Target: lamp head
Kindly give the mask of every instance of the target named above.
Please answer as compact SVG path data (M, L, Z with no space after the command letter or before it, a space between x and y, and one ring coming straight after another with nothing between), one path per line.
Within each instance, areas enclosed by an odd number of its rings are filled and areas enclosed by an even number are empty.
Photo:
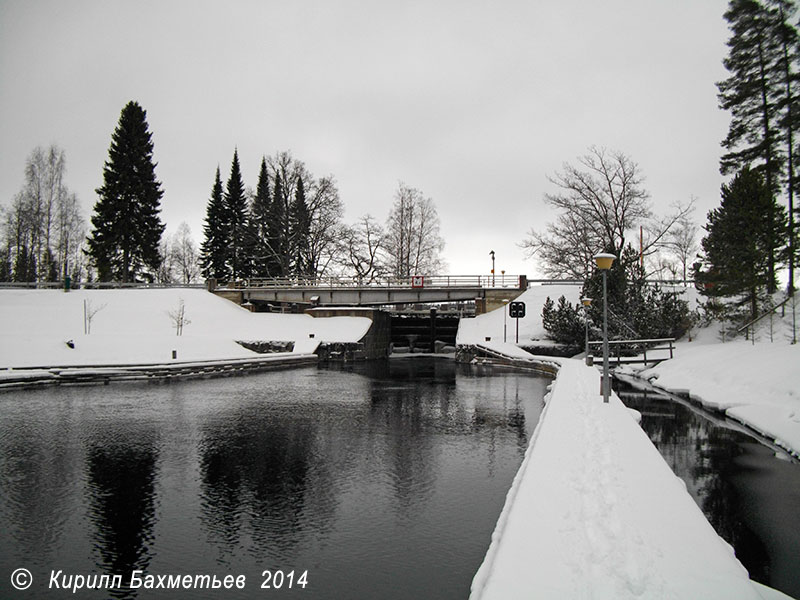
M580 301L586 307L587 307L591 306L592 300L592 299L587 297L583 297Z
M598 269L602 270L606 270L610 269L614 261L617 257L615 255L607 253L599 253L594 256L594 258Z

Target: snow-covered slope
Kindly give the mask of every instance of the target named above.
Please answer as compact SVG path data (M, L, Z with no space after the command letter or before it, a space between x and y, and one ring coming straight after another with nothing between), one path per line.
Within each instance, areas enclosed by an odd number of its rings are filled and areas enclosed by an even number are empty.
M255 354L237 344L235 340L295 341L295 352L313 352L320 341L358 341L372 324L369 319L357 317L315 318L304 314L292 315L253 313L201 289L169 289L75 290L68 293L55 290L0 290L0 367L153 363L171 360L173 350L177 351L179 360L202 360L251 357ZM182 336L178 337L170 312L176 312L181 299L184 303L186 322ZM84 334L84 302L92 309L98 309L92 318L90 335ZM66 344L71 339L74 349Z
M568 301L574 304L580 300L581 286L577 285L533 285L513 301L526 303L526 316L519 320L519 334L520 344L524 345L532 340L540 341L545 339L546 333L542 325L541 311L548 296L556 303L560 296L564 295ZM499 309L478 316L473 319L465 319L460 322L457 340L457 344L470 344L484 342L486 337L491 337L491 342L504 341L504 327L506 331L506 341L515 342L516 330L515 319L508 317L506 309Z

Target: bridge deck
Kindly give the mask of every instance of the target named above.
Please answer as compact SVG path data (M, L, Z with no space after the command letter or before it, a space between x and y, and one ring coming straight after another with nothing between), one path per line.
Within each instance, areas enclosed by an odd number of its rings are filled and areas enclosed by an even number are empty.
M478 276L432 276L405 278L388 278L376 279L366 282L351 278L326 278L314 281L275 279L253 279L222 285L213 290L219 292L241 292L243 302L297 303L322 306L329 305L374 306L380 305L464 301L485 297L487 291L494 289L524 289L528 286L526 276L511 276L495 277L482 275Z

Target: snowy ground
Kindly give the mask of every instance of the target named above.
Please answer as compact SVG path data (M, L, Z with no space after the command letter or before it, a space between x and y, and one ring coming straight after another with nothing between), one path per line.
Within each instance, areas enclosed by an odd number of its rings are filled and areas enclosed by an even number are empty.
M672 472L636 422L635 417L614 395L608 405L601 401L598 372L572 359L557 359L562 366L498 522L487 557L473 580L471 599L478 600L537 598L604 598L613 599L656 598L751 599L787 597L751 581L731 549L715 532L680 481Z
M526 303L526 316L519 320L519 333L520 345L533 341L540 342L544 345L553 343L546 339L546 333L542 325L541 312L548 295L555 303L562 294L572 305L579 301L581 293L581 285L533 285L513 301ZM491 337L492 342L504 341L505 331L505 341L512 342L516 339L516 319L508 317L507 310L498 309L472 319L462 320L459 328L457 344L475 343L477 341L484 342L486 337Z
M687 491L640 428L633 414L615 396L605 405L599 392L599 372L578 360L541 357L561 364L560 372L499 519L487 557L473 580L471 600L530 598L788 598L783 594L751 581L729 545L717 535ZM675 359L645 373L672 387L687 388L754 425L767 422L784 439L793 439L800 387L800 352L788 343L719 343L710 332L701 332L697 340L680 344ZM459 332L459 344L480 343L512 357L523 358L527 355L512 343L502 343L504 313L502 309L464 323ZM533 288L519 299L527 302L527 316L520 328L520 344L543 335L539 312L549 289ZM566 296L575 303L580 288L572 288L574 297Z
M359 317L315 318L305 315L251 313L231 302L199 289L76 290L67 293L55 290L0 290L0 369L40 366L119 365L170 361L174 349L180 361L247 358L258 356L235 341L294 341L294 353L312 353L320 341L350 342L359 340L369 328L371 320ZM181 299L184 303L186 320L183 335L178 338L170 312L176 312ZM91 322L91 334L84 334L84 301L97 310ZM74 349L66 345L71 339Z
M662 363L655 368L639 371L638 375L663 388L688 390L693 398L707 407L725 412L729 416L746 424L770 438L796 456L800 458L800 344L791 345L788 341L784 322L779 334L773 335L773 343L763 332L754 344L742 339L722 343L714 328L703 331L691 342L684 341L678 342L674 359Z

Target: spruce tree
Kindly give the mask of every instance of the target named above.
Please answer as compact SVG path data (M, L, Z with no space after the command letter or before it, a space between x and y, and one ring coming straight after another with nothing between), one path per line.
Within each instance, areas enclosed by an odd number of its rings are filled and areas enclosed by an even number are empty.
M251 276L251 262L247 250L249 235L249 225L248 204L238 158L238 150L235 150L229 178L227 182L224 197L225 208L228 219L227 223L230 242L228 260L231 276L234 279Z
M91 219L93 228L88 240L88 253L92 258L101 281L115 280L124 282L135 281L140 275L151 281L161 262L159 247L164 226L160 218L160 201L163 194L160 182L156 179L152 137L146 119L146 113L137 102L131 101L122 109L118 125L114 132L103 174L104 182L96 191L99 196Z
M225 281L230 278L230 271L227 265L227 256L230 245L228 217L224 201L222 185L219 166L217 167L215 180L207 207L204 229L204 240L201 246L201 271L204 277L208 279L213 278Z
M775 288L774 272L770 268L770 252L773 246L773 237L778 231L780 243L785 243L785 213L782 207L775 202L761 174L745 167L727 184L722 185L721 192L722 198L720 207L709 212L706 228L707 234L701 242L704 255L702 265L697 268L697 281L703 285L704 293L709 296L735 298L738 305L747 306L751 317L758 315L758 300L761 293ZM770 215L775 215L776 222L769 222Z
M270 206L269 235L270 243L275 259L275 271L273 277L288 277L290 272L289 265L289 242L286 224L288 216L288 212L283 183L279 173L275 173L274 179L273 198Z
M268 277L275 271L274 262L275 262L270 243L270 202L269 177L267 169L266 159L262 157L256 192L250 210L250 225L249 229L251 237L249 250L253 261L253 276L260 277Z
M310 272L309 247L310 225L310 214L306 199L303 178L299 176L297 180L294 200L291 206L290 217L291 236L294 259L294 272L297 277L303 279L313 278L313 274Z

